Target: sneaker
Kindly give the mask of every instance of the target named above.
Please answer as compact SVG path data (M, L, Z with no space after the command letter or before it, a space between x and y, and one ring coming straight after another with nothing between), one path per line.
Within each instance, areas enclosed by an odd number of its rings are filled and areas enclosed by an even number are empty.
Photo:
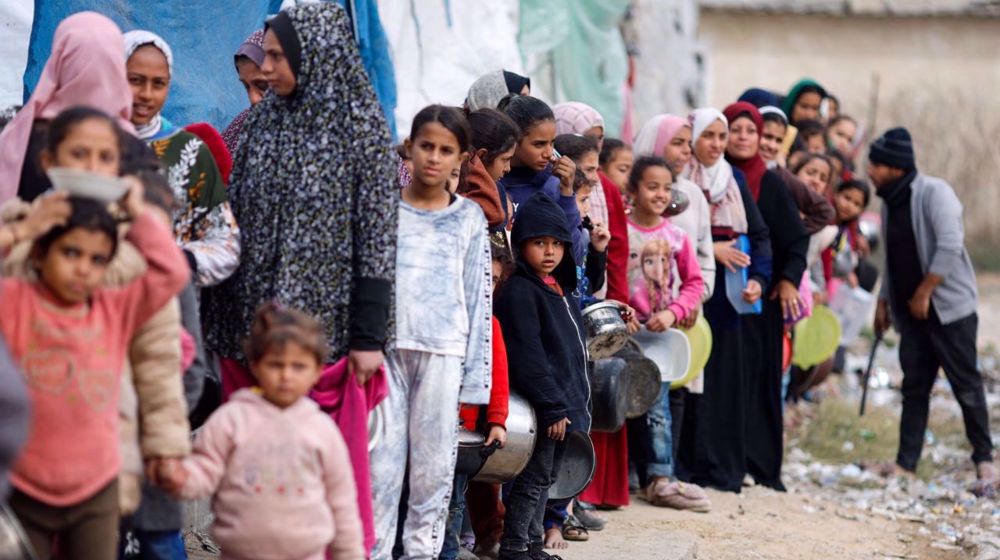
M544 551L543 543L533 543L529 545L528 554L531 560L564 560L559 556L550 554Z
M592 510L574 507L573 511L574 515L581 525L589 531L602 531L606 525L607 520L595 515Z
M672 481L665 478L659 478L646 487L645 498L653 505L659 507L666 507L679 510L687 510L702 513L710 512L711 505L706 492L698 485Z

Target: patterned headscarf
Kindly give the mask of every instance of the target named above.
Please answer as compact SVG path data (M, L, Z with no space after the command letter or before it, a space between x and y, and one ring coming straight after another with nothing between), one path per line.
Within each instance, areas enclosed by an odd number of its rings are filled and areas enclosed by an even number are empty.
M234 64L241 57L246 57L258 66L262 66L264 59L263 43L265 31L264 29L259 29L247 37L235 53L234 58ZM234 153L238 143L243 124L250 111L249 107L238 114L222 133L223 140L230 153Z
M124 130L131 133L135 130L129 120L132 107L132 95L128 85L123 57L122 35L117 25L105 16L92 12L81 12L68 17L60 23L55 32L51 52L30 99L7 125L0 136L0 204L15 196L18 188L34 121L52 119L65 109L79 105L87 105L103 111L116 119Z
M265 30L261 29L255 31L245 39L234 55L234 61L239 59L239 57L244 56L248 58L258 66L262 66L264 61L264 55L263 45Z
M600 113L589 105L579 102L564 102L552 107L555 118L557 135L568 134L583 134L594 127L604 127L604 120Z
M240 142L234 154L234 166L229 194L233 211L241 227L242 263L232 278L214 291L206 339L222 356L243 359L241 343L248 333L257 306L275 300L292 307L309 311L321 321L328 338L332 363L347 353L349 341L357 339L356 318L386 312L395 274L395 243L398 201L396 159L391 149L391 139L378 99L368 79L345 10L336 3L297 5L286 11L301 42L301 66L295 92L286 98L271 92L248 114L243 125L245 137L253 136L254 142ZM373 335L384 343L385 332Z

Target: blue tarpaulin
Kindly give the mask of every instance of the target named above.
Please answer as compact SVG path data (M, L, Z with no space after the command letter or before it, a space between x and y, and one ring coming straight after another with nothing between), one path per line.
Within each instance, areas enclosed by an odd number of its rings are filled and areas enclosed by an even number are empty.
M161 35L171 46L174 56L174 75L168 100L163 112L165 117L181 126L194 122L209 122L221 130L234 116L248 106L247 95L238 80L232 55L247 36L263 26L265 16L278 12L282 0L189 0L182 2L156 2L144 0L47 0L36 2L26 70L24 75L25 101L31 95L50 52L55 28L67 16L80 11L96 11L114 20L123 30L147 29ZM394 75L387 42L379 18L375 0L339 0L351 12L363 59L388 117L392 118L396 100Z

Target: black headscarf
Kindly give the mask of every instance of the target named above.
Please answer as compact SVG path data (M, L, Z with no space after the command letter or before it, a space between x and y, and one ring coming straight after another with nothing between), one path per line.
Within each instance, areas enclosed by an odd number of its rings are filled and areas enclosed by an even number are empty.
M503 75L508 92L520 95L524 87L528 87L530 91L530 78L511 72L504 70Z
M264 29L270 29L274 32L297 79L300 75L301 67L302 48L299 35L287 11L281 11L267 22Z
M336 3L302 4L283 12L302 47L296 94L285 99L272 91L249 114L243 126L243 138L254 138L238 144L229 194L234 213L241 227L242 261L234 276L220 287L205 320L213 323L205 334L210 346L226 358L243 358L241 343L248 333L257 306L273 300L311 313L321 321L328 338L332 362L352 350L381 350L390 331L390 303L395 272L395 247L398 206L396 162L383 112L363 66L346 12Z

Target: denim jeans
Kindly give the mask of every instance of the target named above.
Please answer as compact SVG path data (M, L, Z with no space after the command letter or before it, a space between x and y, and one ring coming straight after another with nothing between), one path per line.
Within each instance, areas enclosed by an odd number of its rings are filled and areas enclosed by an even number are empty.
M648 410L646 417L649 438L648 461L646 468L647 477L663 477L672 478L674 474L674 463L672 430L671 426L672 420L669 395L670 389L670 382L662 383L659 395L653 406Z
M464 474L455 474L454 486L449 506L449 514L447 523L445 527L445 535L443 545L438 560L456 560L461 546L461 536L464 518L466 514L465 509L465 492L468 481L468 476Z
M507 501L504 529L500 550L502 557L526 557L530 545L541 546L544 537L543 520L549 487L553 482L561 464L566 445L566 441L556 441L547 437L546 430L539 429L539 434L530 460L519 476L511 483Z

